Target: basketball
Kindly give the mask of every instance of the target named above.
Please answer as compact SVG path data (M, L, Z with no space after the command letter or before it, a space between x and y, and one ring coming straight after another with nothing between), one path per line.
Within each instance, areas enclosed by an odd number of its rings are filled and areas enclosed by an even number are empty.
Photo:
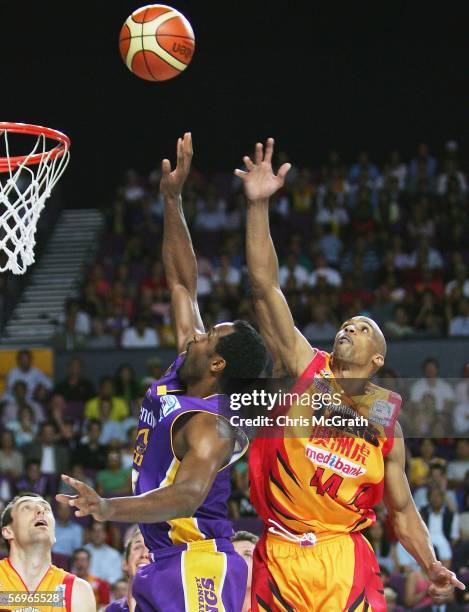
M133 12L124 23L121 30L119 40L120 54L128 69L140 78L151 81L165 81L175 77L185 70L191 61L195 46L194 33L188 20L178 11L166 5L156 4L143 7Z

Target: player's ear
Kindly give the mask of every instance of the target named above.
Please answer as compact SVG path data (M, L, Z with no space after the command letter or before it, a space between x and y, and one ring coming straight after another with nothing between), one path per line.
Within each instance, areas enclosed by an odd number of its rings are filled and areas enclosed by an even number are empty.
M12 531L11 526L8 525L2 528L2 537L6 540L8 541L13 539L14 536Z
M121 567L124 573L128 574L129 566L127 560L124 558L121 563Z
M373 356L372 361L376 368L379 369L384 365L384 356L378 353Z
M226 366L226 362L224 358L219 355L215 355L212 360L210 364L210 371L217 374L220 373L224 370Z

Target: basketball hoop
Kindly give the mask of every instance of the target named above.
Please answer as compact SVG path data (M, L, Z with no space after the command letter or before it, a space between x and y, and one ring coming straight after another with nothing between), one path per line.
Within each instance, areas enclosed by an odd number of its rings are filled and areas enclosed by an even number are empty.
M0 152L0 256L0 273L8 270L15 274L23 274L34 261L35 234L38 220L46 201L68 164L70 143L69 138L61 132L45 127L20 123L0 122L0 147L4 147ZM17 140L9 141L11 134L35 137L30 151L27 155L16 154ZM49 141L55 141L55 147Z

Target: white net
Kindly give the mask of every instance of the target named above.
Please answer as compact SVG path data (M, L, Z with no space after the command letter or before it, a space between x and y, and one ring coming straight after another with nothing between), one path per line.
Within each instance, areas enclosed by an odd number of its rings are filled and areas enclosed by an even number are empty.
M35 234L39 217L52 190L64 171L69 161L69 148L60 143L50 149L50 140L43 134L36 136L37 140L31 152L19 164L10 153L9 137L13 136L9 130L0 128L0 142L4 147L4 156L0 173L0 272L10 271L15 274L23 274L34 261ZM21 139L23 134L13 134ZM39 163L31 163L32 160L39 160Z

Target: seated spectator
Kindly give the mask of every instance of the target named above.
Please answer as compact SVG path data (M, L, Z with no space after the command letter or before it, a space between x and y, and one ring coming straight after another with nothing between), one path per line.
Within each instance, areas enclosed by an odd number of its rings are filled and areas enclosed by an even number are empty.
M62 442L71 451L75 450L76 443L75 442L78 426L75 426L74 420L67 416L67 404L64 397L58 393L54 393L50 398L48 404L49 413L52 421L55 425L58 432L58 441Z
M127 597L129 589L129 582L126 578L121 578L111 585L111 602L116 602L116 604L121 602L121 600L124 605L127 601ZM111 612L113 609L106 608L106 612Z
M76 402L84 402L91 398L94 394L94 387L90 380L84 378L82 374L83 370L83 363L81 359L77 357L74 357L69 360L67 371L67 376L55 386L54 392L64 397L65 401Z
M57 431L55 423L51 421L46 421L40 425L38 440L22 447L26 462L33 461L39 463L41 474L55 476L61 473L67 473L69 464L70 454L69 450L57 442Z
M32 399L27 399L27 387L25 382L21 380L17 380L12 389L12 397L8 403L3 407L2 414L2 422L6 426L13 421L18 420L19 411L24 407L28 407L33 413L35 422L40 424L44 419L44 412L42 406L37 402Z
M82 548L78 548L73 552L71 570L75 575L89 583L93 590L95 596L98 609L102 606L109 604L110 600L110 587L109 582L95 575L90 572L91 558L91 553L87 548L83 547Z
M115 337L111 334L105 331L105 325L103 320L100 317L96 316L91 321L91 332L86 341L86 348L97 349L114 348L116 345Z
M449 411L454 401L454 392L450 385L438 376L439 372L439 364L437 360L433 358L427 358L422 365L424 377L417 380L411 387L410 398L412 402L419 402L425 394L431 394L435 397L437 413Z
M241 281L241 274L240 270L232 265L231 264L229 256L223 253L220 257L219 265L215 268L212 279L216 283L223 283L229 286L238 287Z
M422 142L418 147L417 152L417 156L410 161L408 170L410 179L412 180L417 178L419 174L419 166L424 168L425 175L430 178L434 178L437 170L437 162L435 157L430 154L428 146Z
M347 211L343 206L338 205L336 196L334 194L328 193L324 201L324 206L319 209L316 215L315 220L316 224L325 226L340 227L348 224L349 218Z
M134 452L135 442L137 435L137 422L126 429L127 441L127 446L121 450L122 464L123 468L131 470L133 465L133 458Z
M427 593L430 583L427 577L421 568L417 568L410 572L406 578L404 602L407 608L414 610L419 610L424 608L427 606L432 604L432 598Z
M127 363L119 365L114 377L114 382L116 395L125 399L130 407L132 400L139 396L139 385L133 367Z
M72 463L70 470L70 476L84 483L93 488L94 488L94 483L92 479L88 477L84 470L83 466L78 463ZM61 479L58 488L58 493L68 495L72 495L76 494L76 490L67 484Z
M42 386L49 390L52 388L52 381L40 370L32 365L33 361L33 357L30 350L20 350L17 354L17 366L11 369L6 376L6 391L4 399L8 401L13 399L13 387L18 380L24 381L27 388L26 399L31 400L38 386Z
M358 182L359 178L365 173L369 176L370 180L374 181L379 178L380 173L378 167L370 161L369 157L369 153L366 151L360 151L357 162L353 164L350 168L348 175L348 181L353 184Z
M86 469L98 470L104 468L106 464L107 451L107 447L100 442L102 431L102 426L100 421L96 419L90 419L87 424L87 434L83 436L73 456L73 462L81 465Z
M432 247L427 237L422 237L419 241L415 250L409 255L409 267L414 268L420 267L429 269L430 270L439 269L443 267L443 259L439 250L434 247Z
M415 330L409 323L409 316L405 307L399 304L395 306L393 319L385 322L384 326L385 332L389 338L394 339L409 337L415 334Z
M466 298L469 298L469 280L467 272L467 268L463 263L459 263L455 268L454 278L447 283L445 287L445 295L449 297L457 290L459 290L459 294Z
M259 539L258 536L246 531L237 531L231 538L235 551L246 561L248 568L248 572L246 590L242 611L243 612L251 612L251 597L252 575L253 559L254 549Z
M391 572L394 570L394 562L391 553L391 545L389 539L386 535L383 524L379 518L376 522L367 529L365 535L372 547L380 566L385 567Z
M303 334L309 341L313 342L323 340L331 341L334 339L337 332L337 324L332 318L329 310L327 306L322 304L318 304L312 307L312 321L303 330Z
M409 481L412 486L424 486L427 484L430 471L430 464L434 464L436 457L436 446L434 440L430 438L425 438L420 441L419 455L410 459L410 468Z
M432 485L429 489L428 496L429 504L421 509L420 513L422 518L427 525L432 543L437 551L437 557L445 566L449 568L451 564L452 554L451 544L453 544L458 540L460 535L459 522L459 515L450 511L444 504L444 494L438 486Z
M80 337L87 336L90 332L90 317L88 313L82 309L78 300L74 298L67 298L65 302L63 318L58 320L63 326L67 320L68 324L66 326L66 330Z
M101 378L97 396L89 400L85 405L84 415L86 419L99 419L101 416L101 403L103 400L107 400L111 402L111 409L110 420L120 421L128 415L128 407L125 400L115 395L114 382L112 378L107 376Z
M333 230L331 225L325 224L316 226L316 235L314 243L314 247L319 249L321 253L325 258L328 264L337 266L339 264L341 253L343 249L343 242L337 234Z
M131 469L122 467L122 460L120 450L109 450L107 457L107 464L106 469L98 471L96 480L97 486L97 492L104 497L124 496L132 494L131 479Z
M15 448L15 441L13 433L7 429L0 432L0 474L5 475L13 479L18 478L23 471L24 462L22 454Z
M229 501L230 517L234 520L236 520L243 516L257 516L257 515L250 501L249 488L249 484L247 463L244 459L236 463L233 469L232 477L234 478L232 493Z
M146 361L146 370L145 374L141 377L139 381L140 389L140 394L143 395L153 382L158 379L162 376L164 372L164 368L162 360L158 357L152 357Z
M279 273L279 281L281 287L286 287L288 282L291 281L294 287L300 288L306 285L308 281L308 273L305 267L298 263L298 257L291 253L286 259L284 265L280 266Z
M464 504L462 513L460 515L460 536L463 541L469 541L469 490L467 490L464 499Z
M469 336L469 299L465 298L459 300L457 307L457 314L450 319L449 324L449 328L448 332L449 336Z
M55 529L56 541L52 549L53 552L65 555L71 557L75 549L82 547L83 543L83 527L77 523L71 520L72 514L72 508L66 504L59 503L56 507L54 513L56 521Z
M13 432L15 438L15 442L18 448L20 448L32 442L36 435L37 431L37 426L34 420L33 412L29 405L24 405L19 411L17 420L10 421L7 425L7 429Z
M29 460L26 464L25 474L17 480L15 484L16 494L19 494L26 491L36 493L44 497L49 492L48 481L46 477L40 472L40 463L35 460Z
M456 441L455 450L455 459L449 462L448 467L448 478L452 486L459 486L462 484L469 469L469 439L465 438L461 438Z
M312 287L314 287L318 284L318 280L320 277L324 278L327 284L331 286L336 287L340 286L342 282L341 276L339 272L333 268L327 265L327 260L323 255L319 255L316 260L316 268L311 274L309 278L309 282Z
M148 326L146 319L142 317L138 317L135 321L135 325L124 330L122 335L121 342L123 348L147 348L159 346L160 342L156 330Z
M91 564L89 570L92 574L111 584L115 583L122 575L121 562L121 557L118 551L110 546L106 542L106 524L96 521L92 523L90 530L90 542L83 547L91 553Z
M216 196L216 192L214 188L210 187L207 191L205 200L201 199L197 202L197 207L198 211L195 220L195 226L197 230L211 232L220 231L225 227L226 221L226 215L225 211L226 207L226 202Z
M448 488L448 479L446 473L446 467L443 463L439 462L431 462L429 465L429 469L428 482L439 487L444 496L444 504L453 513L458 511L458 504L456 495L454 490ZM419 510L429 504L428 495L429 487L425 486L418 487L413 495L414 501Z

